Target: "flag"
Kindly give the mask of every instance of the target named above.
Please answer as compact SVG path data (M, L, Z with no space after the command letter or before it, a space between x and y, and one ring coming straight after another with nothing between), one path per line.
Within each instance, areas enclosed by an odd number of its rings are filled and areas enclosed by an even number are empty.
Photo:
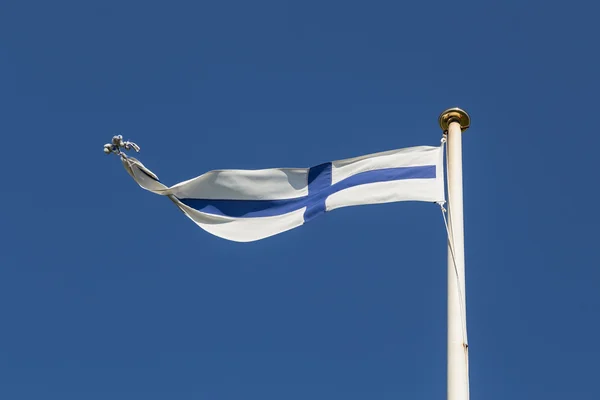
M169 197L185 215L206 231L221 238L241 242L256 241L295 228L326 212L342 207L403 201L444 202L443 147L417 146L324 163L310 168L280 168L256 170L215 170L169 187L163 185L155 174L148 169L138 160L121 153L121 158L125 168L137 183L143 188L154 193Z

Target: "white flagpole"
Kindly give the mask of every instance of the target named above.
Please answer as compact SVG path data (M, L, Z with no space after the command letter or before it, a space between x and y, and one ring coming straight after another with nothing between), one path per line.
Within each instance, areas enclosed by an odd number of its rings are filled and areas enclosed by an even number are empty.
M464 239L463 206L462 165L462 132L470 126L470 117L464 110L457 108L445 110L439 117L439 125L447 135L447 168L449 237L448 250L448 313L447 326L448 330L447 345L447 400L469 400L469 392L468 349L466 319L465 282Z

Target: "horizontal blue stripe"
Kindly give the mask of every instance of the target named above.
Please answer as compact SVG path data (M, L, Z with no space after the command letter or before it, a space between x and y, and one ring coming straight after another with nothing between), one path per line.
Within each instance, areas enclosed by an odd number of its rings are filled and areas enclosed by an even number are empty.
M309 195L300 198L276 200L239 200L217 199L180 199L181 202L190 207L202 212L217 215L233 217L265 217L285 214L305 207L318 209L317 215L324 211L322 205L327 197L332 194L351 187L372 183L412 179L436 179L436 166L431 164L426 166L390 168L363 172L326 187L322 187L314 191L309 185ZM327 168L322 171L326 173Z

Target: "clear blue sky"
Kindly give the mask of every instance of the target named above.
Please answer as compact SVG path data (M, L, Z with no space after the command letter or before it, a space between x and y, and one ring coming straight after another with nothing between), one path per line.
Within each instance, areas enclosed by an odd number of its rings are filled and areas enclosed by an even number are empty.
M439 144L438 113L455 105L471 113L473 126L463 137L468 321L471 356L472 399L600 399L600 261L598 197L599 6L594 1L417 2L275 1L154 2L4 1L0 7L0 132L2 137L0 219L0 399L263 399L444 399L446 388L446 236L439 208L426 203L400 203L339 209L292 231L259 242L240 244L210 236L187 219L166 199L141 190L125 172L116 157L102 154L102 145L119 132L143 147L139 158L169 185L220 168L306 167L327 161L402 147Z

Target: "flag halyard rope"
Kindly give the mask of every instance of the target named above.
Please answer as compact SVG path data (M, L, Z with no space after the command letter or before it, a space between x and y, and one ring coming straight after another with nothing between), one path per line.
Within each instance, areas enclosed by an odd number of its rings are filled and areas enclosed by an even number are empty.
M451 255L455 275L457 283L457 287L459 299L459 303L461 315L461 329L463 341L463 346L465 361L465 366L467 375L468 377L468 339L466 329L466 312L465 308L466 302L464 298L464 295L461 289L461 284L458 272L455 255L454 237L452 233L452 227L448 225L448 220L446 216L448 212L444 206L444 203L438 203L440 206L447 234L448 247ZM444 133L441 141L443 146L445 147L446 157L446 172L448 169L448 158L447 137L447 133ZM468 380L464 382L467 387L467 394L469 391L468 384Z

